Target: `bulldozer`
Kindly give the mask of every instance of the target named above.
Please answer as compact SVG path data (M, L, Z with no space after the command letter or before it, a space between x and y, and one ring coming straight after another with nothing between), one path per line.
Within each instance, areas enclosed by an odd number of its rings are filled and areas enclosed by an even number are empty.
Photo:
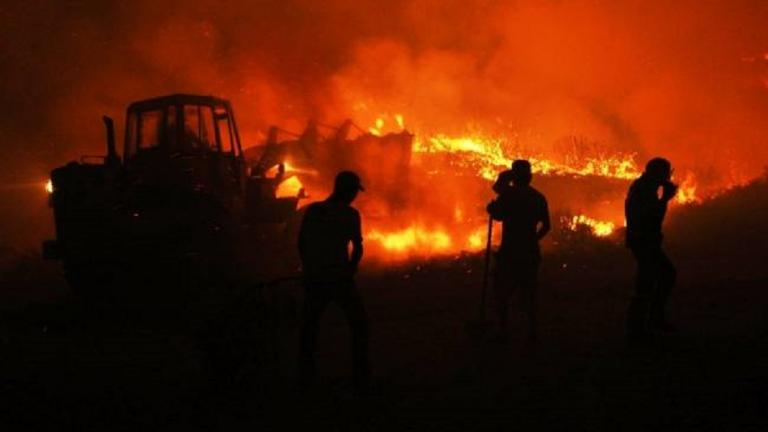
M52 209L56 238L43 242L43 256L61 261L70 289L73 321L94 335L92 339L125 340L126 349L154 353L147 365L161 364L168 358L184 358L207 382L234 385L252 380L263 385L275 379L284 345L292 345L293 330L298 320L297 298L301 297L296 270L298 266L294 237L301 214L298 203L307 196L303 188L286 195L282 185L296 175L298 183L325 184L342 166L357 169L373 180L380 172L366 172L367 166L391 166L392 172L380 178L403 178L402 169L409 154L412 135L405 133L384 140L367 134L355 140L347 140L348 123L326 141L320 138L312 124L295 141L278 141L277 128L272 128L259 156L244 152L232 106L227 100L209 96L176 94L134 102L127 107L123 151L118 155L113 118L105 117L106 155L84 156L51 171L49 203ZM311 174L300 180L288 164L289 160L304 166ZM384 182L370 181L372 191L402 190Z
M197 284L233 280L238 268L256 269L255 273L272 269L268 261L277 261L281 246L289 247L281 229L295 215L301 196L277 197L275 191L284 177L284 168L269 178L263 169L254 169L244 156L233 109L230 101L210 96L175 94L131 103L127 108L123 152L117 153L114 121L105 115L106 156L86 156L51 171L50 199L55 227L55 239L43 242L43 257L61 260L67 281L75 294L92 295L115 280L143 276L147 279L165 279L175 286L179 280ZM251 273L248 277L266 280L275 275Z
M123 149L118 155L113 119L105 116L106 148L105 156L85 156L50 171L49 200L55 227L55 238L43 242L43 257L60 260L71 291L59 304L62 326L82 329L97 346L102 339L127 348L123 352L97 351L110 364L130 364L136 352L147 353L140 366L146 374L173 359L174 368L191 371L183 379L202 379L205 385L229 385L253 379L262 384L279 361L278 341L287 338L297 310L291 289L297 289L296 278L283 269L292 262L284 255L296 249L285 227L298 216L297 210L303 191L293 196L277 195L277 187L290 176L278 160L276 169L261 169L245 158L231 102L217 97L185 94L174 94L131 103L127 108ZM186 369L177 367L177 359L185 359Z

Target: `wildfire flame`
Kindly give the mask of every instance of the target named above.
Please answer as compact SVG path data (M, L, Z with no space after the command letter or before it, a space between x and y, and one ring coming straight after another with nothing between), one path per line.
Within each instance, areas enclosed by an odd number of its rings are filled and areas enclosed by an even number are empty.
M455 162L464 166L475 166L479 175L489 180L494 180L500 170L508 168L514 159L526 159L530 161L533 171L541 174L550 175L556 174L560 175L595 176L607 177L627 180L637 178L641 173L636 164L633 154L626 155L620 154L609 156L591 157L573 161L569 164L554 161L539 155L507 154L504 149L504 139L486 137L479 135L463 137L454 137L438 134L423 140L416 140L413 147L414 153L451 153L465 156Z
M319 172L317 170L310 168L306 168L297 166L292 162L287 159L284 163L285 171L286 173L297 174L316 176Z
M279 184L276 190L275 194L277 198L282 198L295 197L299 195L301 191L304 187L300 180L295 175L286 179Z
M317 170L298 167L289 161L282 162L282 175L280 165L274 165L264 172L265 177L273 179L280 175L284 177L277 186L275 190L275 196L278 198L286 198L297 197L305 186L296 175L316 176L318 174Z
M383 115L374 120L373 124L367 129L369 133L375 136L382 136L385 132L386 127L390 122L386 121L389 116ZM405 129L405 125L404 116L401 114L395 114L389 119L394 121L396 131L402 131Z
M441 163L433 167L436 172L458 168L472 172L484 179L494 181L501 170L508 169L514 159L528 159L535 173L546 175L584 177L591 176L630 182L643 174L635 159L636 155L620 153L611 154L601 153L586 156L566 155L557 154L555 158L542 154L527 154L514 148L506 139L474 132L464 136L453 136L441 133L431 134L421 134L413 141L412 152L415 157L440 157ZM375 255L385 259L400 259L412 256L430 256L451 254L460 251L481 251L486 242L485 228L472 224L463 208L455 207L452 221L442 227L427 227L417 221L393 230L374 225L366 233L366 240L374 245ZM617 221L601 220L582 214L562 218L562 227L575 231L586 226L591 234L597 237L608 237L616 232ZM367 132L380 137L396 128L400 131L404 130L404 118L400 113L393 116L383 115L375 119ZM685 204L699 201L696 180L692 173L685 173L673 203ZM298 179L289 183L287 179L281 186L284 196L295 196L302 186Z
M375 120L374 125L369 128L369 133L370 133L375 136L381 136L382 134L382 130L384 126L384 120L383 118L379 118Z
M404 230L394 232L386 233L375 229L368 232L367 239L376 242L385 249L389 251L402 254L415 249L428 253L444 253L450 250L453 244L451 237L447 232L440 230L427 230L416 226L412 226Z
M398 125L399 129L404 130L405 128L404 117L400 114L396 114L395 117L396 124Z
M370 230L366 236L366 241L373 243L387 253L390 258L404 258L414 255L432 256L437 255L444 255L460 251L479 251L485 246L485 234L482 228L472 231L462 242L455 239L463 237L459 235L453 235L445 229L429 229L416 224L404 229L390 232L374 229Z
M587 226L593 234L598 237L606 237L612 235L615 229L615 225L613 222L596 220L585 215L575 215L570 218L564 218L565 226L569 229L575 231L581 226Z
M684 179L681 183L679 187L675 198L675 202L679 204L688 204L698 202L700 201L696 193L697 189L695 179L692 174L689 173Z
M472 251L481 249L484 245L486 240L484 235L486 235L482 227L469 235L467 242L468 250Z

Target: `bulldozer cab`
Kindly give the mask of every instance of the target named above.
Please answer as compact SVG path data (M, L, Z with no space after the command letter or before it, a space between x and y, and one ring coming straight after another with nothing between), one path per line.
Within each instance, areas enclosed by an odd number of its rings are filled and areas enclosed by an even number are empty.
M245 165L237 127L231 105L228 101L212 97L177 94L133 103L128 108L123 157L125 167L134 172L153 177L150 181L157 182L159 176L179 178L184 177L196 187L205 186L217 189L242 189L245 172Z

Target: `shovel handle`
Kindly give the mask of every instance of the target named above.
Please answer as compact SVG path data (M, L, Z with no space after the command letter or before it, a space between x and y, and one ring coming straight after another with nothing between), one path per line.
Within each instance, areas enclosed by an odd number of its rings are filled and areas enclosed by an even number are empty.
M485 317L487 296L488 285L490 273L490 266L492 247L493 223L493 218L489 215L487 230L485 257L483 278L481 294L481 300L479 314L480 319L484 321Z

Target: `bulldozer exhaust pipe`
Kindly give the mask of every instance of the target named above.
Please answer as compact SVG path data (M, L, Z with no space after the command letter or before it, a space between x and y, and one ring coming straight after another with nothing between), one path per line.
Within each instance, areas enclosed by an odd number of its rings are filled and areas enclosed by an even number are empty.
M120 164L120 160L117 154L115 141L114 122L112 118L108 116L103 116L103 121L105 125L107 144L107 153L105 163L109 166L115 166Z

